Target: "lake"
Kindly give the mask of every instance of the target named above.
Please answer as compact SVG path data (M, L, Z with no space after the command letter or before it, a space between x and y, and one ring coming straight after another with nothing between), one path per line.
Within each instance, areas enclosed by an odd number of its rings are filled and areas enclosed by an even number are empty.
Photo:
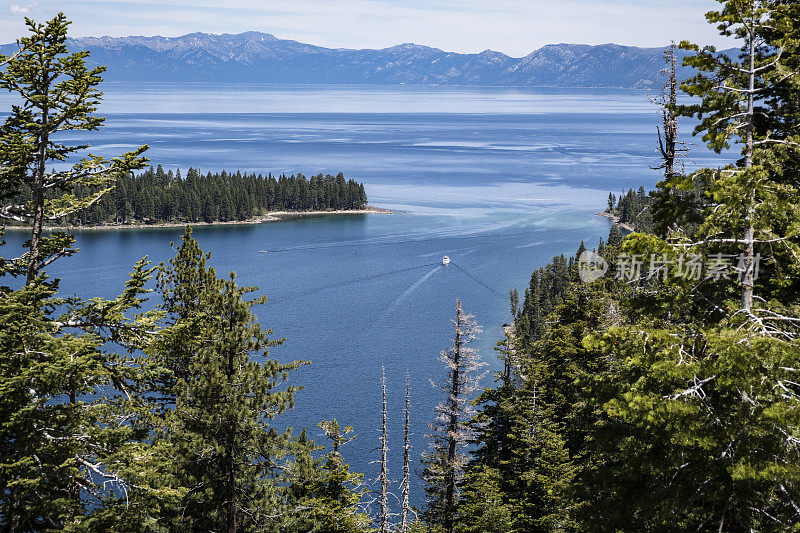
M437 355L448 346L457 298L485 329L478 346L491 371L500 368L493 347L502 337L501 325L510 319L508 291L516 287L522 294L533 270L560 253L573 254L582 239L591 247L608 234L609 221L594 214L606 207L608 192L654 186L658 178L655 146L658 115L645 92L617 90L568 90L501 88L327 87L282 87L210 84L105 84L106 98L101 110L108 120L101 133L63 136L68 141L92 143L92 153L112 156L140 144L150 144L149 158L167 168L288 173L339 173L364 182L371 204L399 212L393 215L329 216L258 225L198 227L194 233L219 274L236 271L241 284L258 286L271 300L257 311L261 323L287 341L271 353L282 361L301 359L313 362L292 375L291 383L306 387L296 395L296 408L275 423L307 428L322 441L316 422L336 417L343 424L355 426L358 438L343 450L353 469L377 477L378 441L381 366L386 367L391 451L390 479L401 479L403 390L407 371L411 382L414 457L426 449L427 426L440 393L428 383L445 373ZM109 297L118 294L133 264L146 254L155 262L168 260L181 229L77 231L78 255L55 264L50 274L63 278L62 292ZM694 146L694 166L717 165L719 157ZM7 232L8 247L19 247L24 237L19 232ZM423 501L419 483L415 480L413 502ZM11 101L2 95L0 109L7 109ZM445 253L453 264L441 266Z

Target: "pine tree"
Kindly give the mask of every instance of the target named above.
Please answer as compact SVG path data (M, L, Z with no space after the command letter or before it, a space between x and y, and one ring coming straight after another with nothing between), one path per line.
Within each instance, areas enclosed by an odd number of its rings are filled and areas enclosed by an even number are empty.
M623 238L619 225L615 223L612 226L610 230L607 242L607 247L618 247L622 244Z
M515 530L513 524L515 516L515 509L507 501L501 485L504 481L503 476L499 471L488 466L476 463L467 472L459 506L459 513L464 517L457 531L465 533L510 533Z
M511 340L505 343L499 343L497 348L505 370L494 377L499 384L497 388L487 387L475 401L477 411L469 423L472 431L472 443L475 447L466 466L458 515L463 516L458 529L467 532L487 531L506 532L513 531L514 511L511 501L515 497L510 488L521 473L512 470L512 449L515 444L511 438L511 431L514 424L517 391L512 374L513 361L510 348Z
M781 166L775 167L776 155L795 145L800 136L797 122L780 116L781 99L790 95L798 82L798 71L794 68L798 47L798 5L774 0L756 0L750 1L720 0L721 10L707 14L709 22L716 24L722 35L735 37L742 42L739 63L710 47L701 48L685 41L680 47L696 52L685 61L700 72L682 85L685 92L701 99L701 103L679 107L680 113L701 119L694 133L701 133L710 148L718 152L729 147L732 140L742 145L742 157L737 163L720 170L705 169L698 172L710 183L706 194L709 200L698 241L706 244L735 246L741 255L741 272L740 308L746 315L754 311L756 246L780 240L797 251L791 241L796 232L787 230L773 221L797 214L785 199L796 195L796 189L780 176ZM771 133L775 128L781 133L776 136Z
M360 508L362 498L365 492L363 485L363 475L351 472L341 453L341 448L355 439L353 428L349 426L342 428L336 419L324 421L318 424L330 442L331 450L321 458L314 459L311 453L321 449L308 439L304 430L294 444L296 461L290 467L289 501L294 503L294 508L283 518L281 531L290 531L338 533L356 533L366 531L369 525L369 518Z
M89 69L84 64L89 52L68 53L66 42L69 21L61 13L43 25L25 18L30 34L17 40L18 51L10 56L0 56L0 65L6 66L0 74L0 88L19 94L22 104L13 106L11 114L0 128L0 165L4 169L0 176L0 219L31 223L32 229L27 253L23 259L27 266L26 279L29 284L48 263L43 258L52 258L73 253L71 238L62 233L42 237L42 230L46 221L56 220L91 206L111 189L115 177L144 166L146 159L140 155L148 148L144 146L109 161L99 156L89 156L73 164L70 170L47 171L48 162L65 160L89 146L71 146L60 143L56 140L60 132L73 130L94 131L102 125L104 118L95 115L102 93L97 90L104 67ZM20 195L29 190L30 200L25 202ZM92 191L82 195L75 194L81 189Z
M203 323L199 318L208 300L208 295L218 289L219 281L214 270L206 265L211 253L204 253L192 235L191 227L187 226L175 256L169 260L169 267L161 263L157 274L158 288L161 298L161 308L166 314L167 326L149 349L153 362L169 371L162 375L165 381L158 387L159 395L169 404L174 404L177 397L176 385L178 380L189 378L189 368L193 357L202 341L201 331Z
M285 455L289 445L289 435L270 428L271 419L293 405L294 386L282 387L289 371L296 368L300 362L284 365L270 358L267 349L282 341L268 339L271 331L262 329L255 321L251 308L266 301L263 297L248 302L244 296L255 289L238 287L232 274L227 280L216 278L213 270L205 266L205 258L188 228L177 256L168 269L163 267L159 277L166 310L175 318L161 336L162 340L153 347L155 362L170 370L161 390L165 398L175 397L175 406L166 415L166 432L163 438L176 450L180 486L192 487L181 504L183 517L191 517L192 528L232 531L260 529L277 520L273 515L284 511L275 477L275 462Z
M512 289L509 294L510 299L511 313L513 320L517 317L519 310L519 295L517 289Z
M454 533L456 521L456 504L458 497L458 485L461 479L466 458L463 451L468 441L470 433L468 422L474 412L471 402L481 379L480 369L486 364L480 361L479 353L468 345L476 340L481 331L472 315L464 313L460 300L456 306L456 315L453 321L454 331L453 344L441 353L440 359L447 367L446 380L438 385L448 398L435 408L436 418L431 424L431 449L423 455L424 470L423 477L426 483L427 507L424 515L427 523L439 526L447 533Z
M58 131L98 129L104 119L93 114L101 94L96 90L102 68L88 70L85 66L86 53L69 54L66 49L67 20L61 14L43 25L26 20L30 35L19 40L17 53L1 57L0 87L21 95L21 105L14 106L0 130L0 218L33 224L28 252L20 258L0 259L0 276L26 279L22 287L14 280L0 287L0 313L5 325L0 330L0 411L3 417L0 426L0 520L11 532L77 528L128 488L118 458L145 436L132 413L137 383L136 363L125 354L130 347L149 336L156 317L153 313L136 313L143 301L144 287L152 272L145 259L139 262L120 296L112 300L57 297L59 279L50 279L43 270L59 258L73 254L73 236L58 232L42 237L43 222L85 209L105 192L115 175L143 165L142 148L110 161L94 156L79 161L68 170L46 172L46 163L63 160L86 146L66 146L53 140Z
M44 274L18 289L0 285L0 315L5 325L0 331L0 350L5 355L0 360L0 442L0 489L4 495L0 502L0 517L10 531L37 531L74 527L84 522L85 516L116 500L128 485L120 473L119 456L147 434L132 420L137 364L118 347L106 347L109 340L125 347L144 331L152 328L154 318L149 312L133 318L128 317L142 302L143 288L152 271L144 259L137 264L122 294L114 300L68 301L57 297L58 280L49 282ZM25 276L26 266L13 261L10 265L1 262L0 275ZM54 315L57 309L65 311L63 316Z

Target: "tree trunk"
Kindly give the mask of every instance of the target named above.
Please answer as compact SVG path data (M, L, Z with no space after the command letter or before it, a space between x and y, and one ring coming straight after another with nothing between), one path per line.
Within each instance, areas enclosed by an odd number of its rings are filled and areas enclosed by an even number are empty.
M21 529L20 524L20 520L18 516L10 516L8 524L8 531L11 533L18 533ZM10 502L9 508L14 510L16 498L15 496L16 490L12 488L7 496L9 504Z
M445 532L454 533L455 496L456 492L456 471L455 460L457 449L458 417L458 408L461 362L462 308L459 300L457 307L453 363L450 402L450 418L448 426L448 439L447 472L445 502Z
M236 483L236 446L234 440L233 432L229 430L227 433L226 454L226 465L227 471L226 490L227 513L226 533L236 533L237 529L237 506ZM228 353L227 377L230 382L234 381L235 375L235 350L234 346L230 346ZM230 331L233 332L235 328L234 323L234 318L229 314L228 318Z
M749 312L753 304L754 278L754 243L755 193L754 186L749 193L745 223L743 261L743 277L741 305L743 311ZM756 16L752 15L749 31L749 86L746 119L745 169L753 168L754 144L753 136L754 132L754 113L755 69L755 32Z
M227 467L228 471L226 492L227 508L227 520L226 529L227 533L236 533L237 529L237 511L236 490L235 467L235 459L231 449L228 453L227 462Z
M80 509L81 499L80 500L81 492L80 485L76 478L72 481L70 489L71 495L76 505L76 509ZM77 397L74 386L71 386L69 393L69 403L74 405L77 401ZM76 472L79 472L81 465L77 458L74 461L76 468Z
M49 134L47 130L49 121L49 108L45 105L42 110L42 131L38 139L39 144L36 155L36 166L34 172L33 194L34 212L29 252L29 257L26 278L26 284L30 284L39 273L40 244L44 218L44 178L46 170L47 152L49 141ZM49 84L45 82L43 94L47 95L49 91Z
M382 390L382 415L381 438L381 470L380 474L381 492L380 507L381 511L380 522L380 533L389 533L388 514L388 489L387 466L387 456L388 452L387 441L387 421L386 398L386 388L385 369L382 367L382 376L381 380Z
M410 414L410 405L409 382L407 375L406 384L405 407L404 442L404 454L403 471L402 494L402 504L400 533L405 533L408 528L408 521L410 506L409 502L410 488L410 455L409 436Z

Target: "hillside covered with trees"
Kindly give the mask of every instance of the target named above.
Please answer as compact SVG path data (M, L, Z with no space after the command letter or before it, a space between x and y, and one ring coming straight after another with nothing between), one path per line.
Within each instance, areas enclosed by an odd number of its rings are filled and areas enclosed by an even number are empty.
M48 277L46 267L77 252L73 235L59 231L43 232L44 223L80 214L112 196L107 191L116 184L129 185L117 198L145 190L171 196L151 182L170 175L151 170L131 180L119 179L147 166L146 145L112 159L88 156L66 171L47 170L49 161L65 159L84 147L56 144L50 136L62 130L97 130L104 120L96 115L102 68L86 69L83 54L69 54L65 45L68 22L61 14L44 24L28 21L29 35L21 39L19 54L1 58L0 88L20 93L26 105L15 107L0 129L0 216L31 226L24 255L0 259L0 480L0 530L13 532L56 531L130 532L135 531L363 531L370 523L362 508L363 478L350 470L338 448L350 430L333 421L318 421L331 443L324 449L301 432L277 431L272 421L293 406L295 387L287 379L304 361L281 363L270 357L269 349L282 342L256 321L252 307L265 303L265 297L249 297L255 289L238 286L235 274L218 277L188 227L169 262L154 267L145 257L133 265L131 275L116 298L61 298L58 279ZM267 191L271 180L221 175L202 177L192 171L185 182L173 176L169 188L210 194L213 185L262 184ZM323 189L345 180L320 178L312 181ZM282 195L304 179L282 180Z
M560 256L534 272L521 300L512 292L513 325L499 347L504 369L477 399L478 412L467 425L474 450L459 468L459 495L453 508L430 519L429 531L492 532L582 531L800 531L800 337L800 133L800 6L795 2L743 2L721 0L721 9L707 18L742 44L738 57L729 58L685 42L681 46L695 53L687 61L701 72L681 87L696 98L691 105L677 105L672 53L668 49L661 138L664 178L649 197L642 190L609 200L608 210L637 229L624 238L615 223L607 240L589 250L582 242L575 256ZM679 170L678 120L686 115L700 119L695 131L715 152L736 145L742 156L735 164L685 173Z

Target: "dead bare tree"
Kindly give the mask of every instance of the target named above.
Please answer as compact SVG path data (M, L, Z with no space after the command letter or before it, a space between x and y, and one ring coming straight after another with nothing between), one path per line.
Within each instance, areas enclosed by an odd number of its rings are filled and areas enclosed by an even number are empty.
M464 313L461 302L457 301L454 331L453 344L441 353L440 360L447 366L447 380L439 386L448 398L435 408L436 418L430 425L432 432L431 450L422 457L426 466L423 476L427 484L428 506L425 517L429 523L440 525L446 533L453 533L455 528L457 492L466 458L462 451L469 439L470 431L467 423L475 412L471 402L474 393L480 388L481 368L486 365L480 359L479 353L468 345L478 338L481 329L477 324L473 315Z
M410 430L410 389L409 376L407 372L406 379L405 401L404 418L404 448L403 471L403 476L401 494L401 517L400 532L404 533L408 530L410 506L409 500L410 494L410 446L409 442Z
M663 169L666 181L676 175L676 166L683 168L681 155L688 151L684 142L678 141L678 117L676 112L678 87L676 46L674 41L664 53L664 60L667 66L660 72L667 78L659 96L650 100L661 108L661 128L657 127L658 141L658 148L662 158L662 163L657 167L651 167L655 170Z
M382 416L381 435L380 439L381 445L381 461L380 482L381 486L380 507L380 533L389 533L389 524L388 517L389 513L388 506L388 488L387 465L388 448L387 439L387 415L386 392L386 383L385 368L382 367L381 385L382 389Z

